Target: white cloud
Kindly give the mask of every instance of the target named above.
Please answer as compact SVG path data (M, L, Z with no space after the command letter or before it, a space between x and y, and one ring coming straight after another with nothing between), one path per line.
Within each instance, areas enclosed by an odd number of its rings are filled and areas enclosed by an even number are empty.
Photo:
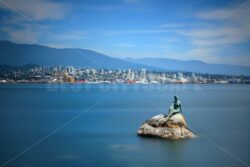
M57 2L53 2L49 0L11 0L5 1L7 0L2 0L1 3L0 8L6 9L9 10L16 10L17 13L21 13L35 20L54 19L63 19L68 10L68 8L66 8L66 6L61 3Z
M232 18L239 13L241 13L248 10L249 8L249 0L246 0L245 2L241 4L236 7L235 6L230 8L224 8L211 10L204 12L197 13L195 16L198 18L205 19L207 19L216 20L217 22L221 20L224 20Z
M243 25L245 26L225 26L217 27L213 29L206 30L193 30L189 31L185 30L177 31L180 35L183 35L189 37L191 41L194 46L205 46L203 47L210 46L214 46L229 45L238 44L249 41L250 39L250 31L246 29L248 25Z
M29 26L28 26L24 29L16 29L9 27L5 27L1 29L2 31L7 33L9 36L10 40L18 43L28 43L30 44L37 43L39 40L40 33L35 29Z
M192 29L188 30L183 28L184 29L175 29L175 32L182 36L186 37L190 42L192 44L192 48L187 51L184 55L177 55L177 57L181 57L183 59L195 59L204 61L212 63L222 63L243 65L250 66L250 56L245 49L240 49L237 54L231 55L233 54L228 55L225 53L231 50L234 52L235 50L233 49L235 45L240 45L250 41L250 21L248 17L250 14L250 4L246 4L238 10L225 8L223 9L217 9L200 13L194 16L200 18L202 23L207 23L207 26L202 29L200 28ZM213 21L211 24L211 19Z
M191 31L181 32L183 35L187 35L191 37L194 45L199 46L216 46L225 45L238 44L246 42L250 40L250 21L248 17L246 17L250 15L250 4L246 4L239 9L240 10L226 9L218 9L201 13L198 14L199 18L201 18L205 21L208 19L216 19L214 23L215 24L210 24L208 27L203 30L195 30ZM223 20L220 19L223 18Z
M73 31L67 32L63 34L55 34L50 32L44 31L42 31L38 28L34 26L26 24L18 28L8 27L4 27L0 29L2 31L6 33L11 41L19 43L38 44L45 45L50 47L61 48L72 48L76 47L73 44L76 40L80 40L88 38L86 35L87 33L83 31ZM46 36L46 38L43 37Z

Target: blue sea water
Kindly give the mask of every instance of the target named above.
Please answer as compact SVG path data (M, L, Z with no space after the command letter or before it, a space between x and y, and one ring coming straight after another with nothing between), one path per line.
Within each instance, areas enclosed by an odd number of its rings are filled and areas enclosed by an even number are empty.
M0 166L13 167L42 167L46 166L81 167L141 167L145 166L150 167L172 166L181 167L214 167L219 166L242 167L250 165L250 127L249 123L250 117L250 85L159 85L93 84L17 84L0 84ZM178 95L182 101L183 111L189 127L195 132L198 138L180 141L169 141L160 139L137 137L137 130L141 123L147 119L157 114L166 113L174 95Z

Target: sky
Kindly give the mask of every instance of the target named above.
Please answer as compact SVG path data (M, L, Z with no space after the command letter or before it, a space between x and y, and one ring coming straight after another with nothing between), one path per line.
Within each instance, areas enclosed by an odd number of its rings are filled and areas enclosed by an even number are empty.
M142 58L146 57L161 58L168 58L182 60L199 60L210 63L221 64L232 64L250 66L250 0L160 0L59 0L0 0L0 40L8 40L19 43L37 44L60 48L80 48L93 50L117 58Z

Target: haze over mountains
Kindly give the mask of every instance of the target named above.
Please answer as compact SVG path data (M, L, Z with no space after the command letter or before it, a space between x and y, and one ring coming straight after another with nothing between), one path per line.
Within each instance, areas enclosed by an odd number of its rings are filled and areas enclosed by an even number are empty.
M137 69L146 68L150 70L169 71L167 70L176 71L194 72L201 73L219 74L236 75L245 75L250 76L250 67L238 66L234 65L214 64L210 64L199 61L184 61L171 59L159 58L123 59L114 58L94 51L82 49L71 49L67 48L63 49L51 48L46 46L25 44L17 44L12 42L6 41L0 41L0 58L1 60L0 65L6 65L19 66L32 63L41 65L45 66L54 65L59 65L66 66L68 65L84 67L111 69Z
M200 61L195 60L185 61L178 60L165 58L145 58L135 59L127 58L126 60L131 62L145 65L156 66L163 69L167 68L168 70L175 71L186 71L200 73L216 74L235 75L245 75L249 76L250 74L250 67L241 66L237 65L219 64L210 64Z

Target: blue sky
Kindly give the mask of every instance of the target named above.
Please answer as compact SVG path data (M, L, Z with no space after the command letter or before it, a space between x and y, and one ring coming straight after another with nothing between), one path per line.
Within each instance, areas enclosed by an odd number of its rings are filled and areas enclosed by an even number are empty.
M166 0L94 0L83 1L65 0L61 1L45 0L0 0L0 39L21 43L33 43L45 45L52 47L63 48L65 47L89 49L103 53L110 56L121 58L131 57L135 58L150 57L157 57L170 58L184 60L200 60L211 63L217 63L236 64L250 66L250 18L250 1L242 0L194 0L186 1L174 0L170 1Z

